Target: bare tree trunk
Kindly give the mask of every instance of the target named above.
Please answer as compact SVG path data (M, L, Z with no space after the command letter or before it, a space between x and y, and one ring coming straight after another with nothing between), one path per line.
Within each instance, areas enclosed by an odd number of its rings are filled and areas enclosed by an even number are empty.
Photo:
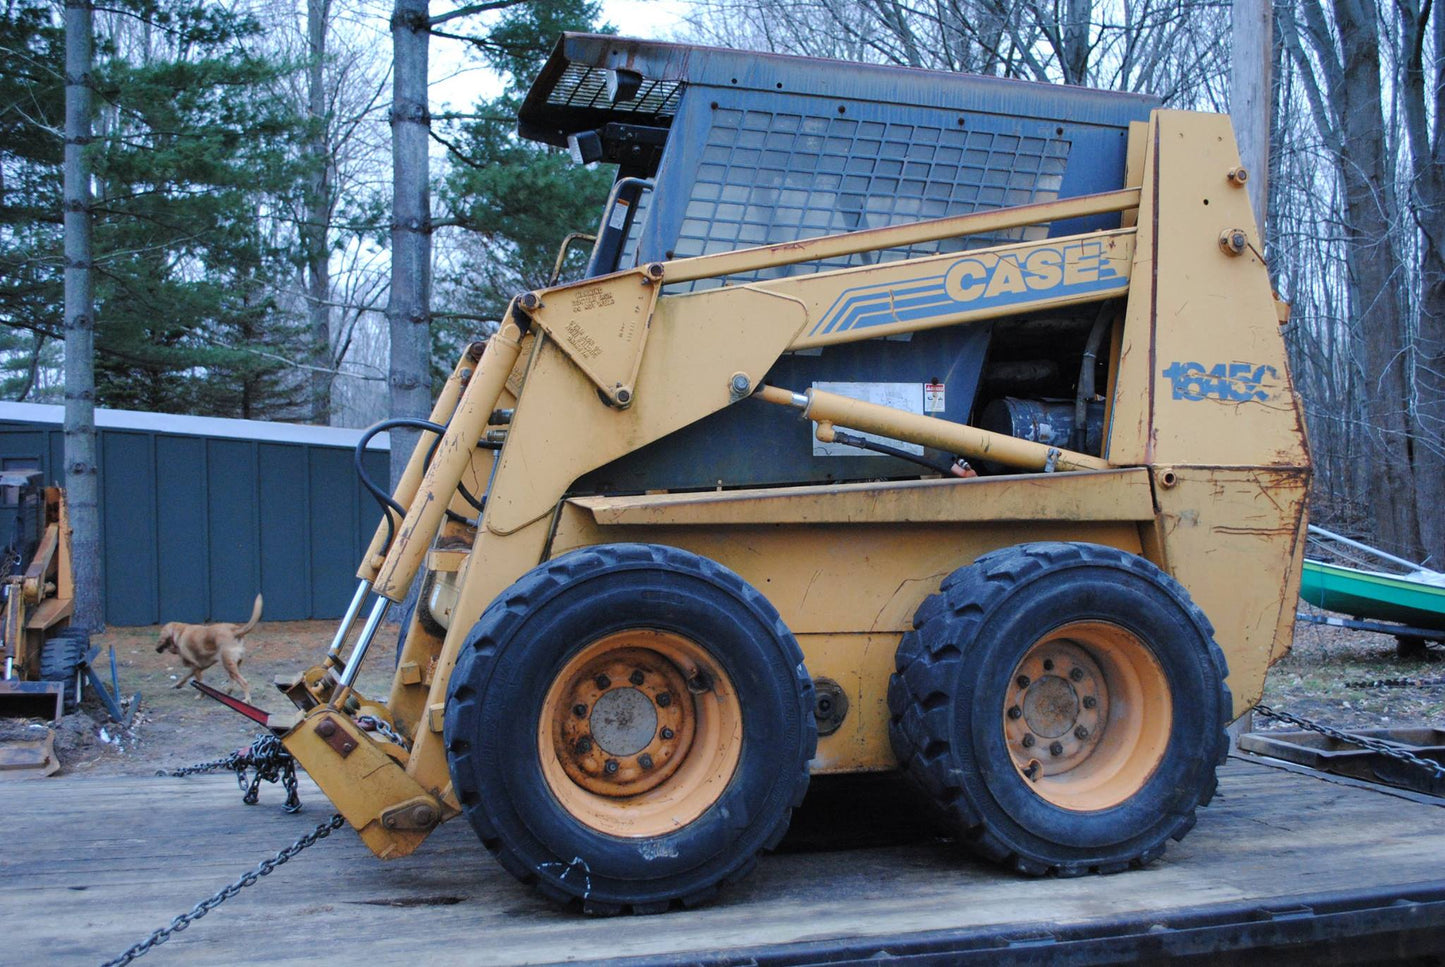
M1411 160L1411 208L1419 235L1419 309L1413 371L1416 397L1413 418L1415 432L1414 469L1421 538L1430 566L1439 569L1445 561L1445 457L1445 135L1445 67L1440 63L1445 36L1445 17L1427 1L1397 0L1403 31L1404 64L1400 81ZM1426 53L1433 45L1434 65L1427 62Z
M92 279L93 258L90 171L83 152L91 134L91 70L93 39L93 13L90 0L65 0L65 37L66 105L63 186L64 198L64 290L65 346L64 481L67 492L75 586L74 625L92 631L99 631L105 622L98 501L97 445L94 411L94 313Z
M1265 236L1268 211L1268 170L1271 123L1271 70L1273 53L1272 30L1273 18L1270 0L1232 0L1232 62L1230 96L1230 111L1243 165L1250 175L1247 188L1261 237Z
M1379 482L1372 496L1377 539L1387 548L1405 557L1422 557L1408 415L1409 379L1405 349L1407 342L1406 307L1399 288L1401 262L1391 219L1399 211L1393 186L1393 173L1385 141L1385 123L1381 97L1380 41L1373 4L1366 7L1351 0L1334 0L1334 13L1340 40L1342 76L1333 82L1340 136L1341 171L1346 203L1346 235L1351 253L1350 268L1355 314L1360 321L1368 394L1366 404L1368 442L1366 457Z
M392 125L393 155L392 274L387 312L391 339L391 355L389 375L391 417L425 417L430 411L431 394L429 381L431 256L430 238L428 68L428 0L396 0L391 24L394 52ZM392 484L399 480L418 435L413 431L392 432L391 465Z
M330 0L307 0L309 61L307 79L309 134L306 148L312 166L306 195L302 240L306 258L306 282L312 369L309 376L309 418L312 423L327 424L330 420L330 398L332 382L330 250L328 229L331 217L333 187L331 175L332 163L328 145L330 122L325 84L326 39L330 8Z

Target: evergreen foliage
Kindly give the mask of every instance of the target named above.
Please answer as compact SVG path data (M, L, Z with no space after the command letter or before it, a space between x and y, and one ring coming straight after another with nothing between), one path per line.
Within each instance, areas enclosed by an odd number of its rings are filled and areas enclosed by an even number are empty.
M459 270L441 281L467 313L498 320L514 295L548 284L561 242L571 231L594 232L616 170L612 165L580 167L563 151L517 138L514 121L527 87L539 72L559 34L565 31L596 30L601 5L589 0L538 0L509 8L485 37L473 41L487 63L505 77L508 86L500 97L479 103L472 116L441 128L450 150L450 165L439 193L441 205L471 238L462 241ZM437 369L449 373L459 347L478 329L477 322L440 322L434 328ZM586 248L574 249L565 269L574 277L585 262Z

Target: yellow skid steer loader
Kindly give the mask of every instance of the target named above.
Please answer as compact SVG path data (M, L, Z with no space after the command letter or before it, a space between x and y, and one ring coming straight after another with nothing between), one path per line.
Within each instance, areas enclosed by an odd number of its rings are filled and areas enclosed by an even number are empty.
M518 295L495 334L461 354L357 574L361 581L329 655L286 687L299 712L283 741L378 857L409 855L441 821L463 814L506 869L548 896L595 913L651 912L706 899L778 843L813 774L903 770L946 812L960 840L982 855L1026 874L1109 872L1148 862L1191 828L1227 749L1226 725L1258 701L1267 667L1291 642L1310 464L1273 296L1228 117L1161 110L1149 97L580 34L564 36L519 112L520 134L620 166L584 279ZM418 583L389 696L359 694L354 678L387 609Z

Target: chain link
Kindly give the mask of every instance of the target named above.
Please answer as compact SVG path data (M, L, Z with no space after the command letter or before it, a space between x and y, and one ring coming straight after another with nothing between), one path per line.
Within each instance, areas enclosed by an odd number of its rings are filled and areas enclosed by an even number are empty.
M288 861L302 851L330 835L332 831L341 827L345 821L339 813L335 815L272 857L262 860L256 867L208 898L197 904L191 911L179 915L167 926L158 929L143 941L134 945L118 957L103 964L102 967L123 967L155 947L167 941L174 934L185 929L189 925Z
M1345 687L1355 689L1378 688L1421 688L1445 685L1445 678L1423 679L1401 678L1350 681L1345 683Z
M1334 739L1356 745L1393 759L1411 764L1428 772L1436 779L1445 779L1445 765L1416 755L1399 746L1371 737L1363 736L1343 731L1285 712L1276 710L1266 705L1257 705L1254 710L1262 716L1298 726Z
M280 782L288 794L282 809L289 813L299 812L303 806L299 798L294 759L277 736L269 733L260 736L248 747L216 759L173 770L157 770L157 776L175 777L229 770L234 771L246 805L255 805L259 799L259 785L262 780L272 783Z
M357 725L363 729L376 731L384 737L409 752L411 748L411 744L382 719L369 715L360 715L356 720Z

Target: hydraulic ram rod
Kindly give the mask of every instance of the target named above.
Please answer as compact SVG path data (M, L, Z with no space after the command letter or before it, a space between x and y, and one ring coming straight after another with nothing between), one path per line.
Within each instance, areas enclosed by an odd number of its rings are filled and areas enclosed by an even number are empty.
M819 423L818 436L825 441L831 436L833 424L929 447L973 459L984 459L1023 469L1042 471L1056 470L1065 471L1109 469L1109 464L1100 458L965 425L812 389L802 394L764 384L755 395L768 402L801 408L803 417Z

